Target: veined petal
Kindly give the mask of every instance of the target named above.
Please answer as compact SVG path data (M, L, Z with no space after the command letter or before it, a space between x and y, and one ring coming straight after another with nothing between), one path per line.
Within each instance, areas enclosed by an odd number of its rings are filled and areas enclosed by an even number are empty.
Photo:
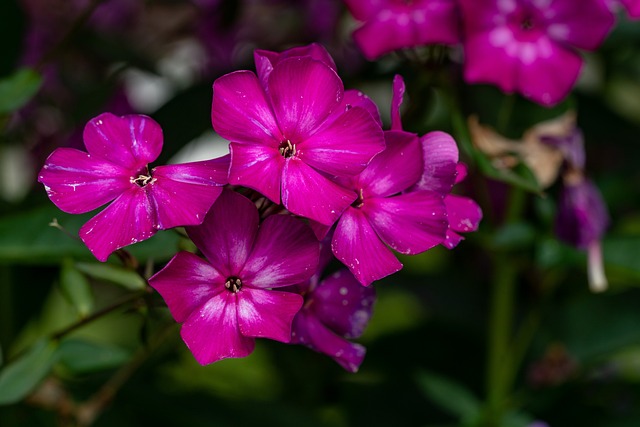
M236 275L241 271L252 249L258 230L259 218L257 208L250 200L239 194L229 190L224 190L210 209L201 225L186 228L187 233L194 243L202 252L211 264L215 268L225 277Z
M282 181L282 201L284 205L290 212L319 222L328 225L332 224L340 215L357 197L354 191L343 188L326 178L299 159L292 157L286 161Z
M103 113L89 121L85 127L83 135L85 146L92 157L99 158L119 165L135 173L149 163L155 161L161 152L163 143L163 134L159 124L149 117L142 115L128 115L119 117L109 113Z
M480 207L475 201L470 198L451 194L446 196L444 199L448 217L449 227L455 231L460 232L471 232L477 230L478 227L483 215Z
M294 317L303 305L303 298L295 293L257 289L244 287L238 294L238 309L237 309L239 328L243 335L249 337L255 337L268 338L287 343L291 340L291 325Z
M439 131L435 131L426 134L420 140L422 145L424 162L424 172L416 185L417 189L435 191L442 195L448 194L456 181L458 160L459 155L457 146L455 141L449 134Z
M192 313L206 302L223 291L227 292L224 286L225 278L211 265L194 254L187 252L178 252L165 267L149 279L149 283L163 298L176 322L181 323L185 322Z
M273 288L296 284L309 279L315 273L319 260L319 244L312 231L304 222L291 216L279 215L271 215L264 220L259 229L252 252L249 256L240 276L253 287L264 288Z
M315 132L322 124L333 110L337 109L343 99L344 89L342 82L334 70L324 63L308 57L295 57L282 60L273 70L269 78L269 92L276 118L284 138L294 144L300 143Z
M237 313L237 294L229 292L223 292L210 299L190 316L182 326L181 335L184 341L198 362L202 365L209 364L225 358L236 358L245 357L253 352L255 345L255 340L242 335L238 324Z
M256 145L246 145L230 143L231 155L231 164L229 174L229 183L233 185L240 185L248 187L258 191L275 203L280 203L280 192L282 171L284 167L285 159L277 150L271 147Z
M348 175L356 175L366 167L374 156L384 150L385 144L382 130L368 111L359 107L352 107L329 125L297 145L298 156L306 163L315 168L331 175L343 176Z
M416 135L408 132L391 130L384 132L386 144L386 149L374 157L371 162L359 177L359 184L363 190L364 196L386 197L405 190L417 182L423 173L422 148Z
M332 241L332 250L337 259L346 265L360 283L367 286L376 280L380 279L400 270L402 265L393 254L382 242L361 210L349 207L343 214L338 222Z
M48 158L38 176L38 181L43 183L50 199L57 207L66 212L76 214L90 211L114 199L131 186L129 173L125 168L101 159L95 158L84 152L70 148L57 148Z
M104 210L91 219L79 229L79 235L82 240L97 259L104 262L112 252L118 249L147 239L154 235L157 229L154 223L155 213L153 207L149 201L146 191L142 188L136 186L123 193Z
M318 319L310 313L302 311L294 318L292 338L291 343L304 345L309 348L317 352L322 353L332 358L346 370L353 373L357 372L363 360L367 350L361 345L356 343L352 343L334 333L328 328Z
M277 148L277 144L281 141L281 134L277 126L274 115L256 76L251 71L237 71L218 78L213 84L213 96L211 117L214 129L224 138L236 143L249 144L272 145Z
M434 192L426 191L416 191L389 198L371 198L366 200L362 208L371 225L383 242L387 244L396 251L406 254L417 254L425 251L443 242L448 225L446 210L441 196Z

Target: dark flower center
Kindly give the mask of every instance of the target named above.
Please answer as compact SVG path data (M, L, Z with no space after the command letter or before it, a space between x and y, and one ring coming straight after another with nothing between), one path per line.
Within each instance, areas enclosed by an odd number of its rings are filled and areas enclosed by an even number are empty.
M236 293L240 291L242 287L242 283L239 277L232 276L228 277L225 283L225 288L231 292Z
M353 202L351 206L355 208L360 208L364 205L363 189L359 189L358 194L358 198Z
M129 182L134 183L140 187L143 187L155 181L155 178L152 177L151 173L147 172L147 174L139 174L136 178L132 177L131 178Z
M280 143L278 148L281 155L285 158L289 158L296 154L296 150L295 145L292 144L290 140L286 139L288 140L284 140Z
M529 15L525 15L522 20L520 24L521 29L525 30L526 31L532 30L534 27L533 18Z

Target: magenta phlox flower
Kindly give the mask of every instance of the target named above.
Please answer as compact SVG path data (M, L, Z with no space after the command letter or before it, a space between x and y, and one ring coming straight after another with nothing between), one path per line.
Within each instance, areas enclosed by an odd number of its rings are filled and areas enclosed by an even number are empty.
M197 361L204 365L226 358L246 357L254 350L255 338L267 338L289 343L291 336L291 322L303 303L303 298L298 294L273 289L305 282L316 270L319 258L319 244L309 228L304 222L289 215L270 215L260 225L258 210L250 200L227 189L211 208L202 225L187 228L188 235L204 255L206 260L187 252L180 252L160 271L149 279L149 284L162 295L175 321L182 323L181 336Z
M629 17L633 19L640 18L640 0L610 0L609 2L611 7L615 10L617 6L622 6L626 11Z
M163 140L161 127L152 119L142 115L131 115L119 117L109 113L104 113L89 121L85 127L83 137L87 152L71 148L58 148L48 158L38 177L38 181L43 183L49 197L56 206L66 212L76 214L88 212L110 202L109 206L82 226L79 232L80 237L98 260L105 261L112 252L125 246L150 238L159 230L201 223L210 207L222 191L222 185L226 184L229 161L228 157L207 161L161 166L149 169L148 164L156 160L162 149Z
M212 121L214 129L223 137L230 141L231 162L229 180L231 184L244 186L257 190L276 203L282 203L290 212L327 224L333 223L345 208L355 200L358 195L332 181L328 176L353 176L364 169L373 156L384 149L384 140L380 126L367 109L357 106L344 110L342 106L344 91L342 82L334 70L322 60L317 60L310 56L279 57L271 70L262 63L257 64L263 81L250 71L239 71L225 75L215 81L213 87ZM340 111L337 117L331 114Z
M371 60L398 49L419 46L429 44L454 44L460 41L459 14L454 0L416 0L412 1L396 0L343 0L355 19L364 23L353 34L354 39L367 58Z
M506 93L518 92L537 103L549 106L557 103L567 96L577 79L582 65L582 60L577 49L594 50L600 45L613 26L616 19L609 9L606 0L460 0L463 21L465 61L464 77L467 82L495 84Z

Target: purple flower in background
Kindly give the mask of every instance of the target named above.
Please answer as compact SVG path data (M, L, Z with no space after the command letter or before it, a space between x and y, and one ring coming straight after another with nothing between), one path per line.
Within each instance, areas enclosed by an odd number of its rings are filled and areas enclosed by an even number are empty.
M633 19L640 18L640 0L610 0L611 5L614 9L619 4L624 7L627 12L628 16Z
M353 34L354 39L367 58L371 60L398 49L419 46L429 44L454 44L460 42L459 19L457 8L454 0L416 0L412 1L392 0L343 0L356 20L364 22Z
M48 158L37 179L45 186L48 196L57 207L66 212L76 214L88 212L112 201L109 206L82 226L79 232L80 237L99 261L105 261L112 252L125 246L150 238L157 230L201 223L210 207L222 191L221 186L227 183L228 157L212 160L175 165L159 166L150 170L147 165L159 157L163 142L161 129L155 121L143 115L131 115L119 117L109 113L105 113L87 122L83 136L87 152L69 148L58 148Z
M303 303L303 298L297 294L271 289L304 282L309 279L317 267L319 259L319 244L310 229L302 221L287 215L270 215L260 225L258 211L254 204L245 197L231 191L225 191L211 208L202 225L187 228L188 235L205 256L206 260L187 252L180 252L159 272L149 279L149 284L162 295L176 321L182 323L181 336L197 361L204 365L229 357L245 357L253 351L256 338L268 338L284 342L291 340L291 322Z
M303 307L293 320L291 343L304 345L318 352L328 355L349 372L357 372L364 358L366 350L362 345L348 341L361 336L370 319L375 298L375 292L373 287L363 287L345 268L320 281L320 276L331 258L330 247L327 246L325 261L320 263L317 273L307 282L294 286L295 292L302 294L305 302Z
M384 149L384 140L381 128L367 109L357 106L343 107L344 91L343 84L333 68L322 59L318 60L311 56L277 56L277 60L271 61L272 69L261 62L257 64L259 76L249 71L237 71L221 77L213 83L212 126L221 136L230 141L231 162L229 180L231 184L244 186L257 190L276 203L282 203L291 212L325 224L332 224L357 197L354 192L333 182L327 176L352 176L361 172L375 155ZM259 58L268 56L263 52Z
M460 0L464 31L465 68L464 73L466 82L495 84L506 93L518 92L534 101L547 106L558 103L568 94L578 77L583 62L576 49L594 50L600 45L614 24L615 18L609 9L606 0Z

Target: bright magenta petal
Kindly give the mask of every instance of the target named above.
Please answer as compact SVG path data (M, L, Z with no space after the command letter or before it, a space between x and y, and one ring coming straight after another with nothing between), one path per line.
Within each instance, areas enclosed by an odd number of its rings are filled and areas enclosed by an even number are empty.
M370 115L374 118L379 127L382 127L382 120L377 105L364 93L358 90L349 89L345 91L342 102L339 108L333 111L327 122L330 122L340 117L345 112L354 107L361 107L368 111Z
M207 301L222 292L228 292L224 287L225 278L211 265L194 254L187 252L178 252L165 267L149 279L149 283L163 298L176 322L180 323L185 322L190 315Z
M282 201L284 205L290 212L319 222L328 225L332 224L340 215L357 197L356 192L344 188L331 181L300 160L292 157L285 164L282 183Z
M261 225L256 238L253 250L249 256L240 276L252 287L265 288L281 287L306 281L312 276L318 266L319 252L319 244L312 231L304 222L291 216L279 215L271 215L265 219Z
M121 166L130 170L134 173L145 167L149 163L157 159L161 151L163 143L162 130L157 122L149 117L141 115L130 115L119 117L109 113L103 113L89 121L85 127L83 136L86 149L92 157L103 159Z
M184 341L198 362L202 365L209 364L225 358L236 358L245 357L253 352L255 345L254 339L242 335L238 324L236 294L229 292L223 292L211 299L192 314L182 326L181 335Z
M225 190L212 206L201 225L186 228L189 236L213 266L225 277L236 276L242 269L252 249L258 230L258 212L254 204L247 198L232 191Z
M425 251L443 242L447 228L446 210L441 196L434 192L422 191L418 191L387 198L368 198L362 208L372 227L384 242L396 251L406 254L417 254Z
M269 80L269 91L276 117L284 138L294 144L300 143L317 130L333 110L338 108L343 98L344 90L342 82L333 69L321 62L308 57L295 57L281 60L271 73Z
M244 288L238 294L238 306L237 311L239 327L242 334L247 337L253 337L268 338L287 343L291 340L291 325L294 317L303 304L303 298L299 295L290 292L274 291L248 288Z
M401 75L395 75L393 81L393 87L391 107L391 130L402 130L402 126L400 108L401 104L402 104L405 91L405 84L403 79Z
M297 145L298 156L311 166L328 174L340 176L355 175L362 171L376 154L381 152L385 147L383 132L378 124L367 110L357 107L352 107L329 125Z
M265 146L255 145L246 145L230 143L231 155L231 165L229 175L229 183L233 185L240 185L251 188L258 191L275 203L280 203L280 192L282 171L284 167L285 159L280 154L277 149Z
M456 180L458 160L459 155L457 146L455 141L449 134L438 131L434 131L423 136L420 140L423 148L424 164L424 173L416 185L417 189L435 191L442 195L448 194L451 190Z
M460 232L469 232L477 230L478 227L483 215L480 206L473 200L467 197L455 195L449 195L445 197L444 202L447 210L449 226L454 230Z
M66 212L76 214L90 211L114 199L132 185L129 172L123 167L97 158L93 158L87 153L71 148L57 148L48 158L38 177L38 181L43 183L50 199L57 207Z
M273 113L266 99L265 94L257 78L251 71L238 71L220 77L214 82L211 118L214 129L224 138L231 141L246 144L275 144L276 148L281 138Z
M402 265L388 248L382 242L360 209L350 208L340 217L332 241L332 250L337 259L346 265L360 283L366 286L376 280L380 279L400 270Z
M154 223L155 213L145 190L136 186L122 194L104 210L84 224L79 231L79 236L98 260L105 261L112 252L118 249L147 239L154 235L157 229Z

